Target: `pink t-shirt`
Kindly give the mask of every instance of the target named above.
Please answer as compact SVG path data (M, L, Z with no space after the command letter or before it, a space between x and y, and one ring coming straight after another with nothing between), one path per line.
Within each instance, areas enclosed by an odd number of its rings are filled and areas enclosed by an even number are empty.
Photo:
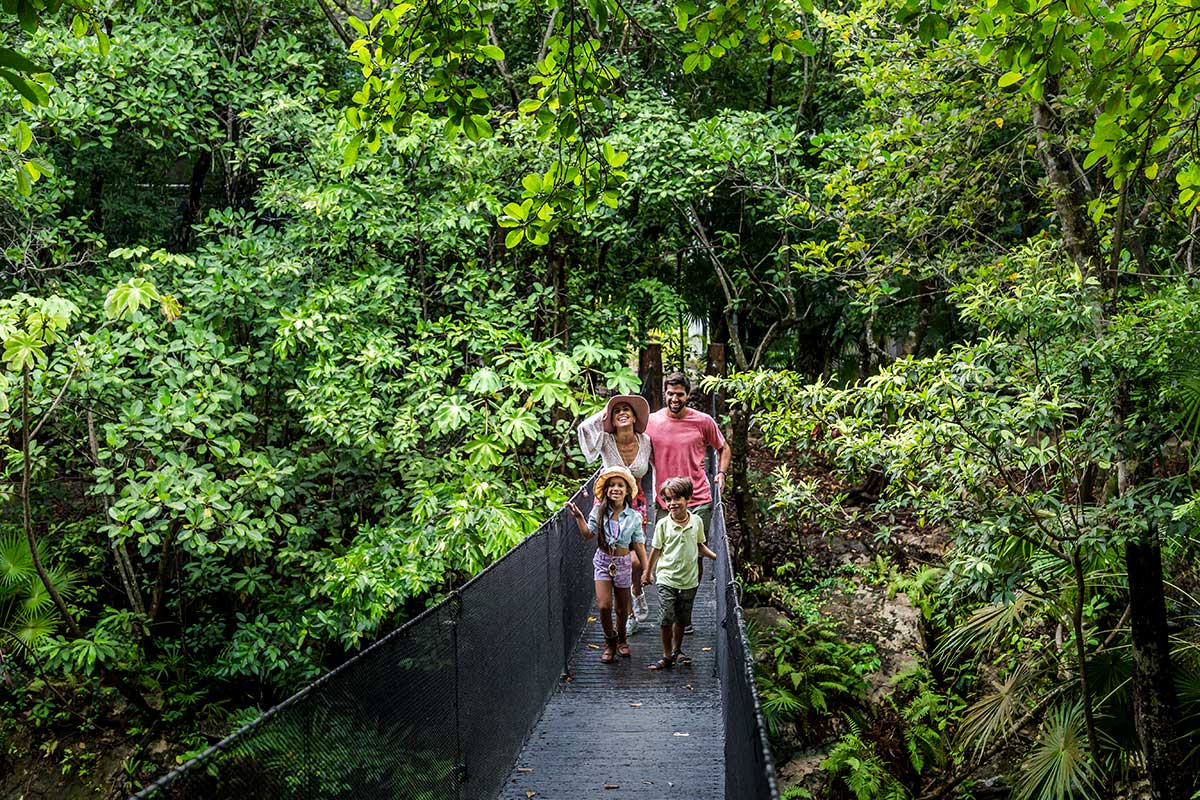
M671 417L665 408L649 415L646 433L651 438L657 502L660 507L665 508L661 493L662 484L671 477L690 477L695 491L688 506L693 507L711 502L711 491L704 468L706 449L709 445L718 451L724 448L725 440L714 419L707 414L688 408L682 418Z

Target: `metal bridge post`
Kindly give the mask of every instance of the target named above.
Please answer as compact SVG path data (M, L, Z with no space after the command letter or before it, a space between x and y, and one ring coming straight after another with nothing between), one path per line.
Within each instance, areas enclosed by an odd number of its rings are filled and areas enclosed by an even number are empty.
M462 612L462 594L457 590L453 590L445 601L450 614L448 622L451 650L453 662L455 735L455 773L457 781L457 795L460 800L464 800L467 784L467 767L462 750L462 702L459 664L461 660L458 643L458 627Z

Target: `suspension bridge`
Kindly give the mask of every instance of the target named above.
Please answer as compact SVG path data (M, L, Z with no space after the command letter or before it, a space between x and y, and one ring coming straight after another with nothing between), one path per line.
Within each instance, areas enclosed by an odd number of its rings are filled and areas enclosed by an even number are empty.
M696 632L684 640L691 663L652 673L646 666L662 654L654 607L644 631L631 638L632 657L601 665L597 648L604 641L594 607L591 560L594 544L583 540L569 514L561 511L484 571L439 603L194 759L140 791L135 800L347 800L351 798L422 800L578 800L674 796L694 800L777 800L778 794L729 554L723 505L717 499L709 541L719 559L706 564L693 615ZM590 481L572 499L586 511L591 506ZM658 602L655 589L647 588L652 606Z

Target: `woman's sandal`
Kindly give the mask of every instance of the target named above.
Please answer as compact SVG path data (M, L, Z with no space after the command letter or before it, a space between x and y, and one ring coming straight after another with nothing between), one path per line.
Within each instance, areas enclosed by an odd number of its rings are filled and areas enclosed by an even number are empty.
M631 651L627 642L623 641L619 641L617 645L617 653L621 656L626 658L631 656Z
M616 637L610 639L606 639L605 647L600 657L600 662L607 664L613 663L617 647L616 642Z
M660 671L669 670L673 668L675 662L674 657L665 657L660 659L656 662L648 665L648 669L652 671Z

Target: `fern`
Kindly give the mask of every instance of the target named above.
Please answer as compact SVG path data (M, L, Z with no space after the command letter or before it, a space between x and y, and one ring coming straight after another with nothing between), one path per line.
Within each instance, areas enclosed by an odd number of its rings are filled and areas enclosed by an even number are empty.
M649 323L652 328L673 328L678 326L681 316L686 313L687 307L686 300L672 287L655 278L647 278L636 282L630 287L635 296L639 293L644 293L650 301Z
M858 725L850 719L849 730L835 745L821 765L833 778L841 780L856 800L908 800L910 795L898 779L888 772L884 763L872 746L863 739Z
M834 704L853 702L865 695L867 685L861 676L867 665L868 647L845 642L830 623L776 629L770 633L764 648L768 654L760 660L757 679L768 729L772 736L778 736L784 725L810 715L826 715Z

